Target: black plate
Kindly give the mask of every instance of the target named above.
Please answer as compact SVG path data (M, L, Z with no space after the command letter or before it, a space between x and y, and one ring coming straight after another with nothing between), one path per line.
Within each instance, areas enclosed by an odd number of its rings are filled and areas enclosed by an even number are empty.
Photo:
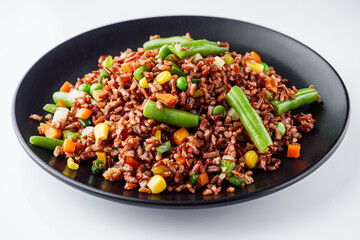
M275 192L296 182L308 175L324 163L334 152L339 145L345 133L348 124L349 114L349 97L343 82L333 68L318 54L303 44L287 36L266 28L240 21L213 17L180 16L141 19L123 22L99 28L85 33L71 39L53 49L38 61L29 71L21 82L15 95L13 106L13 121L16 134L21 144L33 160L40 166L52 175L66 183L79 189L97 196L126 203L148 206L165 207L197 207L225 205L249 200ZM204 38L215 41L226 41L230 43L230 48L240 53L253 50L259 53L263 61L274 67L278 73L289 79L289 84L300 88L307 87L312 83L322 96L324 104L312 104L301 108L300 111L313 114L316 121L315 129L310 133L304 135L300 142L302 146L301 157L297 159L287 159L284 153L280 155L282 166L275 172L254 171L255 183L250 185L243 189L239 189L233 194L226 193L225 189L217 196L202 196L202 191L192 194L186 191L179 193L166 191L159 195L148 195L123 189L124 183L104 181L101 177L92 176L89 163L81 165L75 176L68 173L69 177L63 174L67 162L62 158L56 158L52 156L52 152L30 145L28 140L31 135L36 135L38 122L29 119L30 114L35 113L44 114L42 107L47 103L51 102L53 92L58 90L64 81L75 82L77 78L97 68L97 61L99 56L108 54L117 55L128 48L135 49L148 39L149 35L159 34L163 36L182 35L189 31L194 39Z

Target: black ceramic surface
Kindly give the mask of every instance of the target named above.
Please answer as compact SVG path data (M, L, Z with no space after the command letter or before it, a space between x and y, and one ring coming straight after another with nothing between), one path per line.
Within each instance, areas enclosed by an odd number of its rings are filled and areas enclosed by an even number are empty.
M204 207L225 205L249 200L272 193L290 185L305 177L325 162L333 153L340 143L345 133L349 117L349 98L343 82L333 68L318 54L296 40L275 31L249 23L234 20L210 17L182 16L171 16L134 20L115 24L103 27L87 32L69 40L50 51L35 64L25 76L19 86L14 99L13 108L13 122L15 131L20 142L26 151L35 162L49 173L68 184L86 192L105 198L126 203L146 206L165 207ZM159 34L164 37L184 34L189 31L194 39L204 38L215 41L226 41L230 43L230 49L241 53L256 51L261 57L263 61L274 67L278 73L289 80L289 85L294 85L298 88L308 87L312 83L322 96L324 104L312 104L298 109L305 113L312 113L316 121L315 127L311 133L304 134L300 142L302 144L301 157L297 159L287 159L285 152L279 155L282 161L281 167L275 172L254 171L255 182L243 189L237 189L234 194L228 194L225 187L219 195L203 196L201 190L194 194L184 191L179 193L166 191L158 195L148 195L123 189L124 183L104 181L101 177L91 175L89 162L81 165L76 173L66 168L66 162L64 158L56 158L52 156L52 152L29 144L28 140L30 136L37 135L38 122L28 119L31 113L45 114L41 107L52 101L52 93L58 90L64 81L75 82L77 78L97 68L97 60L100 55L117 55L128 48L136 49L146 41L150 35Z

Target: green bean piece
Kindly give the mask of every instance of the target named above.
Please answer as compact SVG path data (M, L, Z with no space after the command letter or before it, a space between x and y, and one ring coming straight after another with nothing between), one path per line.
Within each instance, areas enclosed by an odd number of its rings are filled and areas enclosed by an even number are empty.
M80 124L84 127L84 128L88 126L92 126L93 124L91 117L87 118L89 119L79 119Z
M174 54L181 59L187 57L194 55L198 53L203 57L210 55L218 54L226 52L229 50L229 47L220 46L218 43L205 40L195 40L197 41L188 42L172 45L169 46L169 48L172 52Z
M245 183L245 180L239 178L235 176L234 176L229 179L229 183L235 186L236 187L241 187L242 184Z
M266 71L270 74L270 69L268 65L266 63L262 62L263 63L259 63L264 66L263 72L267 72Z
M273 100L274 96L274 93L269 91L270 90L266 90L268 96L267 99L269 101Z
M110 76L108 72L104 69L102 69L99 75L98 82L99 83L101 84L104 77L105 78L109 78Z
M161 154L171 150L171 146L170 141L168 141L164 143L156 148L157 154Z
M102 62L102 66L108 68L109 70L112 64L113 64L113 60L111 56L109 56Z
M198 172L194 172L190 179L190 181L189 181L191 185L195 185L197 181L199 178L199 173Z
M225 173L226 175L226 177L230 177L234 174L231 172L235 169L236 165L236 163L231 161L225 160L220 160L220 171L221 173Z
M148 101L144 106L143 115L148 118L155 120L155 121L177 126L182 127L197 127L203 119L202 117L197 115L173 108L170 109L163 106L163 109L161 110L156 107L156 103L152 101Z
M144 76L141 74L144 72L148 72L149 70L147 65L146 64L142 66L141 66L134 71L133 75L136 80L140 81Z
M282 101L276 100L272 100L271 103L273 106L273 112L275 115L279 115L284 113L288 111L289 110L295 109L303 105L312 103L316 101L317 101L318 93L314 88L304 88L304 89L297 90L299 91L295 94L295 99L290 99Z
M286 131L286 130L285 126L282 122L278 122L276 126L279 131L282 137L285 133Z
M102 160L96 160L93 164L91 168L92 173L95 175L99 174L102 169L103 169L105 164L104 163Z
M272 141L270 136L267 130L264 125L260 116L252 106L247 96L238 86L233 86L226 96L227 101L231 107L235 109L242 123L250 137L253 142L260 152L264 153L268 150L268 146L272 145Z
M159 50L159 56L161 59L165 59L168 55L172 53L168 46L170 45L163 45Z
M176 80L176 84L177 88L181 90L182 91L186 91L188 89L188 85L187 81L185 77L181 77Z
M81 84L78 89L80 91L85 92L89 94L90 94L90 89L91 85L89 84L83 83L85 84Z
M53 99L55 103L56 103L61 100L62 100L62 101L66 106L66 107L70 108L72 107L72 103L69 97L68 96L69 93L67 92L62 92L58 91L53 94Z
M225 61L225 63L230 66L232 63L233 65L234 59L230 54L226 54L224 55Z
M76 133L73 132L69 130L63 130L62 132L63 136L63 140L68 139L76 139L78 138Z
M101 90L103 86L103 84L99 83L95 83L91 85L90 90L90 94L93 95L93 91L97 90Z
M173 62L173 58L172 60L171 55L168 55L164 60L170 61Z
M226 116L226 112L227 112L225 107L221 105L218 105L214 107L212 114L214 115L223 114L223 118L224 117Z
M31 136L29 141L30 141L31 144L37 146L51 150L53 150L57 147L55 146L62 146L64 142L63 140L59 139L49 138L41 136Z
M58 107L58 106L55 105L57 104L46 104L43 108L43 110L48 111L46 112L52 113L54 114L55 112Z
M182 70L175 64L172 64L170 72L172 75L177 75L179 77L186 77L186 76Z
M160 48L164 45L168 45L174 43L181 43L186 42L194 40L193 39L185 37L186 36L172 36L174 37L162 38L158 38L151 40L148 41L143 44L143 47L145 51L153 49Z
M191 81L193 83L197 83L201 81L201 79L199 78L192 78Z

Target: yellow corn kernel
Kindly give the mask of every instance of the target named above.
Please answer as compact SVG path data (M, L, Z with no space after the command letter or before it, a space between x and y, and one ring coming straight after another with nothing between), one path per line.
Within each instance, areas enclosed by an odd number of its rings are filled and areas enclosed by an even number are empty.
M107 139L109 130L109 126L105 123L101 123L97 124L94 128L94 134L96 139L100 139L105 140Z
M157 194L165 190L167 185L165 180L162 176L158 175L154 175L147 184L147 186L151 191L153 194Z
M199 89L197 90L196 90L192 97L195 98L195 99L200 97L204 95L204 93Z
M75 163L73 158L68 158L67 163L67 167L72 170L77 170L79 168L79 164Z
M156 81L161 84L163 84L167 82L171 79L171 73L168 71L164 71L162 72L156 76L155 81Z
M142 78L139 82L140 87L145 88L150 88L148 87L148 83L146 79L146 78Z
M155 133L155 137L161 141L161 130L157 130Z
M251 150L246 152L244 158L245 156L245 161L248 167L250 168L254 168L259 161L259 159L258 154L253 150Z
M252 69L253 70L257 72L263 72L264 68L265 67L261 64L256 62L252 64L250 61L246 61L247 66L250 66Z
M162 165L155 167L153 166L151 170L153 173L153 174L157 175L161 175L165 173L166 172L170 172L169 166L168 168L166 165L162 164Z

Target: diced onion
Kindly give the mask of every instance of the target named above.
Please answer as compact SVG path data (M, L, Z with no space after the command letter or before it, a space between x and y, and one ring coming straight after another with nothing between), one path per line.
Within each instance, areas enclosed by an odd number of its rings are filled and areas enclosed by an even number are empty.
M70 102L74 102L76 99L77 98L81 98L86 96L86 93L82 91L74 90L70 92L69 91L68 98L72 101Z
M202 55L198 53L194 55L194 57L193 62L196 63L198 63L196 62L203 58L204 57L200 56Z
M53 122L57 121L62 125L60 126L65 126L67 120L69 109L62 107L58 107L55 112L54 116L53 117Z
M217 55L214 59L214 63L213 61L214 65L216 65L218 67L222 67L225 63L225 61L219 57Z
M239 119L239 117L236 111L233 107L232 107L228 110L227 115L231 117L232 121L238 121Z
M84 129L83 130L81 134L83 136L88 136L92 134L94 130L94 127L90 126L88 126Z

